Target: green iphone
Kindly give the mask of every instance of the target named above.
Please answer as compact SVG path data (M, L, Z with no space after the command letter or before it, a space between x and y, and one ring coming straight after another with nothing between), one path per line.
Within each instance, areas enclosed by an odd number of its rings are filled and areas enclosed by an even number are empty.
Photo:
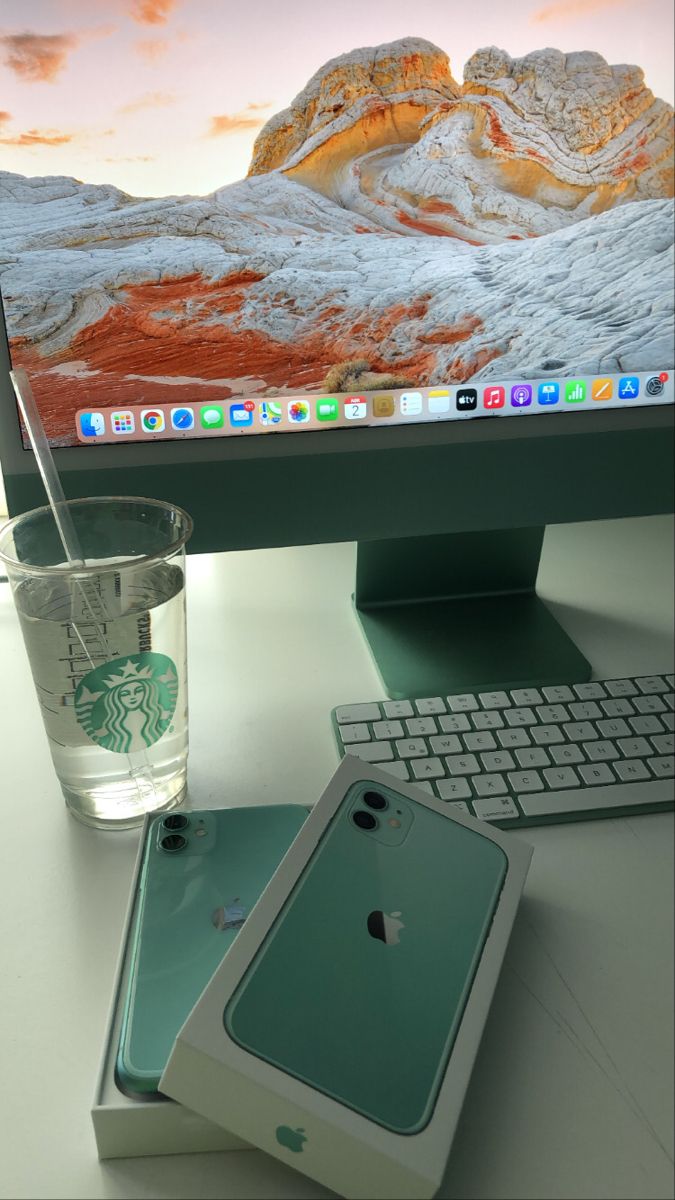
M131 952L131 963L116 1066L117 1083L123 1091L135 1094L155 1093L178 1031L308 815L308 809L300 805L267 806L171 813L155 819L149 827L141 873Z
M243 1048L388 1129L403 1134L416 1133L428 1123L506 876L507 857L492 840L386 787L361 781L349 790L227 1006L223 1017L228 1034Z

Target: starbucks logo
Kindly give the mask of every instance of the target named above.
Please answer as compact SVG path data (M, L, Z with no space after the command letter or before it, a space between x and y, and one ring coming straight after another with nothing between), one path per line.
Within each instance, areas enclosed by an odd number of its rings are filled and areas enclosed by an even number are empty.
M175 710L178 685L176 666L168 656L152 652L143 652L109 662L88 673L81 681L75 693L75 710L78 722L91 740L106 749L120 754L146 749L159 740L168 728Z

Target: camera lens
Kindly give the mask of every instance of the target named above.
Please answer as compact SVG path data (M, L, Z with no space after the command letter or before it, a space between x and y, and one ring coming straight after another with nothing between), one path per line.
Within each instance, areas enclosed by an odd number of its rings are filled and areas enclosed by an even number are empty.
M383 795L373 791L369 791L364 794L363 799L364 803L374 810L384 810L387 806L387 801Z
M378 822L376 818L369 812L359 810L354 813L352 818L355 825L362 830L371 831L377 828Z
M181 830L187 827L189 823L188 818L183 814L177 813L167 816L162 823L164 828L171 831Z
M178 833L175 833L167 835L161 839L159 844L162 849L167 852L172 853L182 850L187 844L187 839Z

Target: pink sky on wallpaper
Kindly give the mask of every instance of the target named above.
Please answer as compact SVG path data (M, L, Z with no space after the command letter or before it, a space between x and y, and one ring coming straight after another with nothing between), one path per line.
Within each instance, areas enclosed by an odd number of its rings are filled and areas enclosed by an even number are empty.
M362 0L341 0L330 7L316 0L243 0L34 0L3 0L0 16L0 168L28 175L67 174L94 183L110 182L135 195L202 194L245 176L257 130L271 114L286 106L324 61L359 46L377 44L408 36L428 38L449 54L453 76L461 81L464 62L479 47L495 43L515 57L548 45L564 50L597 49L611 63L638 63L655 95L673 102L673 16L671 0L483 0L468 16L466 4L450 0L389 0L368 5Z

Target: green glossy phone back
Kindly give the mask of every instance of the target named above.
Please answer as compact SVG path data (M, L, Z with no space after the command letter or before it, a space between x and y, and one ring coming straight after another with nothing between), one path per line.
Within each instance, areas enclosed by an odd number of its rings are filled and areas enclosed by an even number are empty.
M309 811L301 805L272 805L185 813L190 824L176 836L185 837L186 847L169 853L159 843L167 833L160 816L150 825L141 877L130 973L117 1061L117 1079L122 1089L133 1092L155 1092L178 1031L305 820Z
M415 1133L428 1123L506 873L507 861L503 851L490 840L387 788L360 783L350 790L227 1007L223 1018L230 1036L244 1048L385 1127L400 1133ZM367 810L363 794L375 790L387 799L387 810L375 814L379 827L372 833L355 827L354 813Z

